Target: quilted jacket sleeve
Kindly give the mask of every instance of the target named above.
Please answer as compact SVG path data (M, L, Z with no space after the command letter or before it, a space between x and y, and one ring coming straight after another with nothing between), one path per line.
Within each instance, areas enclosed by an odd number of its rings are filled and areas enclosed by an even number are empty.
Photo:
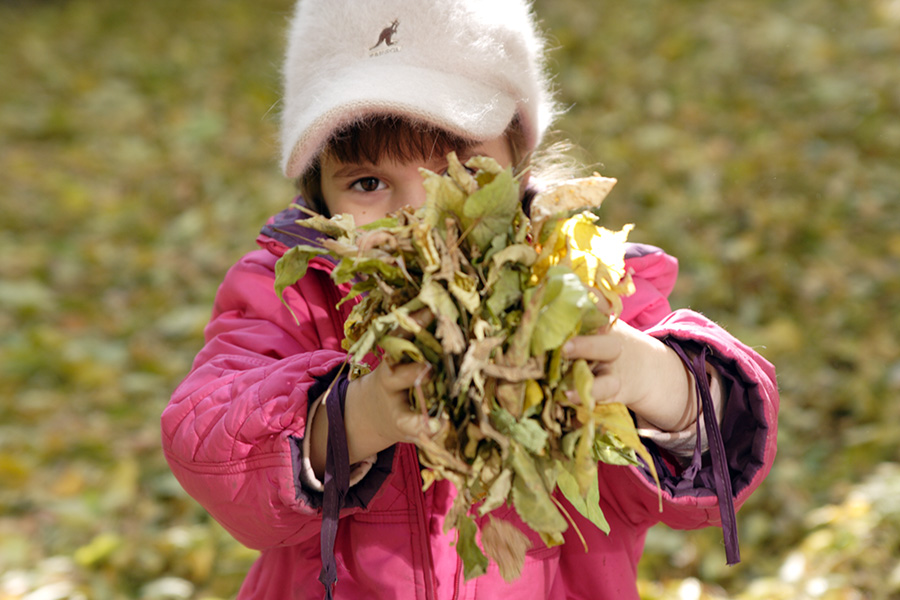
M656 248L635 245L629 253L628 265L633 271L637 292L626 304L623 319L659 339L673 339L689 352L697 352L705 346L708 364L718 373L723 385L724 405L720 429L724 444L735 507L739 507L760 484L771 469L776 450L777 416L779 401L774 369L770 363L709 319L691 310L671 311L667 299L677 276L677 261ZM661 475L663 508L661 513L656 485L645 469L629 468L631 475L623 479L614 492L634 524L662 521L673 527L687 529L722 524L715 491L713 470L708 454L688 466L676 465L666 459L665 452L649 443L648 447L655 456L657 470Z
M316 510L297 500L290 440L304 438L309 391L336 371L344 360L331 313L321 308L335 303L324 296L332 287L316 285L315 278L326 274L309 272L313 284L305 286L302 296L292 288L289 299L302 326L298 326L272 290L274 257L266 251L251 252L230 270L217 295L212 318L205 332L206 344L195 360L191 372L174 393L162 416L162 441L166 457L180 485L240 542L256 549L295 544L320 532Z

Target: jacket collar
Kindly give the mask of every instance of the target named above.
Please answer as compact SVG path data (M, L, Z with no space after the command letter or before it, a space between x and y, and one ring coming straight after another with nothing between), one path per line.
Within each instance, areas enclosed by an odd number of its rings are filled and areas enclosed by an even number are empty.
M270 219L268 223L261 229L261 235L281 243L288 248L303 244L321 247L322 241L326 236L320 232L298 225L296 221L308 218L307 214L296 206L307 206L301 196L297 196L291 206L280 212Z

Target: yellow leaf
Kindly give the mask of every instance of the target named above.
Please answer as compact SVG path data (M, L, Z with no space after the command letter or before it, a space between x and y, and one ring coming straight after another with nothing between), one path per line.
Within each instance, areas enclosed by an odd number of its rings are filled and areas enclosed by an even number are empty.
M532 269L532 284L536 283L544 278L551 267L559 264L570 267L588 288L597 290L606 298L612 308L612 314L619 314L622 309L621 297L629 295L634 291L633 283L625 268L625 246L627 237L633 226L627 225L618 231L612 231L595 224L596 216L586 211L556 223L555 228L546 241Z
M543 390L536 380L530 379L526 381L524 408L524 412L526 412L531 408L540 404L544 398Z
M625 243L633 225L626 225L621 231L611 231L594 223L595 218L592 213L585 212L565 220L561 226L561 232L565 235L566 257L572 268L588 287L599 287L600 281L611 287L617 284L625 275Z
M616 436L624 445L633 450L645 461L653 476L658 488L660 484L653 460L646 448L641 441L636 429L632 418L625 405L620 403L598 403L594 408L594 415L597 423L603 430ZM660 495L660 510L662 507L662 499Z

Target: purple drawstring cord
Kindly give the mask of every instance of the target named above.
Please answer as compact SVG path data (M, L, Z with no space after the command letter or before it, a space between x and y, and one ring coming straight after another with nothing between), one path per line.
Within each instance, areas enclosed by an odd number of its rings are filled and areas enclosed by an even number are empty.
M320 536L322 567L318 580L325 586L325 600L332 600L334 586L337 579L337 571L334 550L340 512L349 489L349 475L350 471L349 458L343 415L346 392L349 380L343 373L335 381L325 401L328 419L328 428L327 451L324 478L324 493L321 531Z
M740 562L740 552L731 480L725 450L712 399L706 369L706 359L708 348L704 345L697 356L690 357L675 339L662 340L673 349L694 376L697 392L702 408L709 447L725 545L726 561L729 566ZM697 445L692 466L699 465L699 457L701 441L698 414L697 427Z

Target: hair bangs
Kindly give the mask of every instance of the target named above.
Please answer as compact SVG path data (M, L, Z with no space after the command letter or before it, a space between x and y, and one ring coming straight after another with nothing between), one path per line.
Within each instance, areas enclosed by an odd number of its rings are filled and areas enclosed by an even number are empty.
M393 116L375 116L350 125L337 132L332 138L327 147L326 152L339 161L347 163L359 163L366 162L375 164L384 159L400 162L427 161L436 156L444 157L452 151L462 151L478 143L432 126Z

